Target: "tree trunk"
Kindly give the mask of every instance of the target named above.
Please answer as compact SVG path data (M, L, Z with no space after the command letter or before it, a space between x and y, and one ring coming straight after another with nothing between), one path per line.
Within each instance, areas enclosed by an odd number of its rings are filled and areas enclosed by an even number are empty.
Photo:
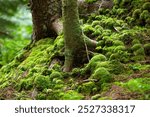
M89 46L96 46L96 43L93 41L92 41L89 39L84 35L80 26L79 19L78 7L78 3L77 0L62 0L63 19L63 28L65 44L65 56L64 71L67 72L71 71L72 67L76 64L76 65L81 62L82 62L83 58L87 57L85 56L84 56L86 52L86 45Z
M29 5L31 9L33 25L33 28L32 41L37 41L44 38L49 37L55 37L62 32L62 24L59 20L59 19L61 16L62 11L61 8L62 4L61 1L63 0L29 0ZM101 2L98 1L98 2L92 4L88 4L84 1L86 0L77 0L78 4L81 15L81 16L93 12L98 9ZM113 0L109 0L111 1Z
M43 38L50 37L56 37L57 35L52 25L53 21L59 17L60 17L61 11L61 0L30 0L29 4L31 9L33 25L33 36L32 34L33 41L37 41Z

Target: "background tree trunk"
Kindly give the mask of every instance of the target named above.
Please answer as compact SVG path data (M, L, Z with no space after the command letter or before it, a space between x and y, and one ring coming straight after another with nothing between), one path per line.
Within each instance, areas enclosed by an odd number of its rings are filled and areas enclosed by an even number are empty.
M53 21L59 17L60 17L61 11L61 0L30 0L29 4L31 9L33 25L33 35L32 37L34 41L37 41L43 38L50 37L56 37L57 35L52 25Z

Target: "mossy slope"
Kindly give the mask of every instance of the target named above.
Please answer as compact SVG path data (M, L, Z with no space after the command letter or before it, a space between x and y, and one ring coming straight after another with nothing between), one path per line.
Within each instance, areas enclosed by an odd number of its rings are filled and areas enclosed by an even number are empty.
M0 99L69 99L136 99L150 99L150 63L150 34L150 24L148 20L150 15L149 0L114 0L114 7L111 9L101 9L98 11L83 19L83 23L82 28L85 34L89 36L90 38L98 41L97 47L90 55L90 62L83 65L79 68L74 68L71 73L66 73L62 72L62 69L64 61L64 47L63 36L58 36L56 40L49 39L49 38L41 40L34 45L32 49L28 50L22 50L19 55L15 57L13 61L7 65L2 67L0 71L1 76L0 79Z

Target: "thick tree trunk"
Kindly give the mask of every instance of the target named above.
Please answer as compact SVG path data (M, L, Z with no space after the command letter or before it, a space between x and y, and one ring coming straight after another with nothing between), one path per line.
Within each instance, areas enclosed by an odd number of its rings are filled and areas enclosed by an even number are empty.
M33 25L33 41L37 41L43 38L50 37L56 37L57 34L56 33L54 29L53 28L52 24L54 20L58 18L61 13L59 12L61 12L61 8L60 3L61 5L61 0L30 0L29 4L31 9Z

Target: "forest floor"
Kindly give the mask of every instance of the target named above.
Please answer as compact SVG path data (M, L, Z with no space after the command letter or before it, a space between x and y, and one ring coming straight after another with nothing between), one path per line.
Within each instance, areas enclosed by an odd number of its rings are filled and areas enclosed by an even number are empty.
M82 28L84 33L90 38L99 42L95 50L89 52L90 61L80 66L73 69L72 72L66 73L63 72L62 69L64 62L64 42L63 35L59 35L55 40L49 38L43 39L35 43L33 47L29 49L23 49L14 59L14 60L0 69L0 99L22 99L31 100L35 99L40 100L45 99L52 100L50 99L63 100L79 100L83 99L94 100L106 100L111 99L115 100L122 99L120 100L141 99L150 99L150 2L147 0L143 1L139 0L131 0L126 1L124 0L119 2L116 0L113 9L105 9L101 8L96 12L92 13L88 16L81 17L83 23Z

